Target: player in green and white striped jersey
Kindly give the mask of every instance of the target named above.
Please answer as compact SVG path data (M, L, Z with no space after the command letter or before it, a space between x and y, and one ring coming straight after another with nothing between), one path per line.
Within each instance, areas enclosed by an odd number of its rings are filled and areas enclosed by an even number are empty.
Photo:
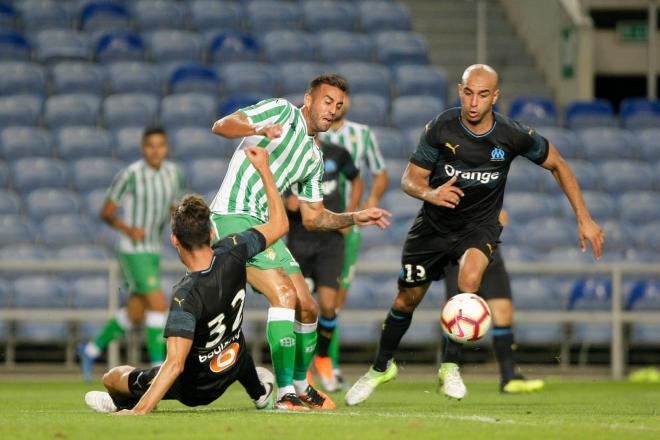
M145 130L142 141L143 158L122 169L114 178L106 194L106 199L99 216L112 227L121 232L116 248L120 264L131 293L127 306L119 310L116 316L109 321L94 342L89 342L79 350L85 379L90 381L92 363L108 343L134 324L145 320L147 333L147 347L152 364L160 364L164 359L165 341L162 336L168 307L168 303L160 287L160 256L163 226L169 221L172 208L183 186L183 176L178 166L166 160L169 148L165 131L157 127ZM120 207L123 213L121 217L117 215Z
M345 147L350 153L362 176L367 167L372 175L371 192L362 206L366 208L378 206L388 184L388 176L384 160L380 151L376 137L369 126L348 120L344 118L350 107L350 100L347 99L344 106L335 116L334 122L328 131L320 134L321 139ZM342 311L346 296L354 275L361 243L361 235L358 227L352 227L346 234L344 238L344 261L336 303L337 312ZM343 381L338 361L340 330L335 328L329 351L329 355L332 359L336 382L340 387ZM340 184L340 190L346 198L350 194L350 182L341 179Z
M318 76L311 81L304 99L304 105L299 109L284 99L265 100L216 121L212 132L228 138L244 138L231 159L227 174L211 205L212 221L218 236L223 237L263 223L267 219L266 199L262 184L256 172L245 157L244 148L253 145L268 149L271 169L280 194L290 187L300 200L300 209L304 224L308 229L323 230L336 230L357 224L362 225L374 224L382 228L387 226L389 213L377 207L355 212L338 214L324 209L321 185L324 165L321 152L313 141L314 133L326 131L343 105L348 86L345 79L336 74ZM271 306L268 315L267 331L278 388L277 409L294 410L307 409L302 402L315 409L331 409L335 407L332 401L307 383L306 374L315 351L318 306L312 297L297 264L281 240L252 259L247 268L248 282L266 297Z

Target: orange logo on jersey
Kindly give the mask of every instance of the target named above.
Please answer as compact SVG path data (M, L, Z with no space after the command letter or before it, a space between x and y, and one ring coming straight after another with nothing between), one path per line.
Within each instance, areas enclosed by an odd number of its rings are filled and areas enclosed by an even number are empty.
M216 357L212 359L209 366L211 371L215 373L220 373L226 370L232 366L237 360L240 347L238 343L233 343L220 353Z
M454 146L448 142L447 142L443 145L448 148L452 151L455 156L456 154L456 149L461 145L458 145L458 144Z

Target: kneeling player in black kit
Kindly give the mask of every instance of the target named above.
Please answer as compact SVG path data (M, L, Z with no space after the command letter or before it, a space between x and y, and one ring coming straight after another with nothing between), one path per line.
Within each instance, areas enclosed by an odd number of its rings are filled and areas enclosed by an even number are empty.
M414 310L423 298L431 282L443 278L446 264L456 260L458 264L458 293L475 293L480 289L481 281L497 247L502 227L498 220L502 205L507 174L511 163L518 156L522 156L551 172L571 203L578 222L578 236L582 250L586 251L586 240L590 243L596 259L600 258L604 237L602 230L591 217L582 196L576 177L555 147L532 129L494 111L492 107L499 95L497 72L489 66L478 64L466 68L458 88L462 107L445 110L427 124L402 178L402 189L409 195L425 202L407 236L403 250L397 295L384 323L376 359L368 372L359 379L347 393L345 398L347 405L355 405L367 400L377 386L394 379L397 374L394 352L411 323ZM439 387L446 396L461 400L467 391L460 375L457 360L446 353L438 373Z
M103 381L108 392L91 391L85 397L86 402L94 411L115 413L119 415L140 415L150 413L163 398L177 400L188 406L207 405L220 397L231 384L237 381L244 387L258 409L273 408L274 377L266 368L256 368L247 348L241 326L245 296L246 262L288 232L288 222L284 207L269 167L268 153L264 148L250 147L245 150L247 157L260 174L267 194L269 219L267 223L227 237L210 247L211 229L209 208L200 196L187 196L179 205L171 219L172 233L171 240L188 272L175 287L164 335L167 339L167 356L161 367L143 368L117 366L104 375Z

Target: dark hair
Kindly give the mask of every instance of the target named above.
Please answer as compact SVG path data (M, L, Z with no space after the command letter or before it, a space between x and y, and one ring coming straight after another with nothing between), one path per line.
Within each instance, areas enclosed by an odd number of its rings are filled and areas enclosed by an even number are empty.
M182 246L188 251L210 245L210 209L202 197L196 194L192 194L184 197L177 207L171 219L171 226L172 232L177 238Z
M322 84L326 84L338 88L348 95L349 91L349 86L348 82L345 78L338 74L333 73L331 74L323 74L316 77L309 82L308 91L310 92L314 90Z
M158 134L160 135L167 136L165 129L159 126L150 126L152 127L148 127L143 131L142 138L143 143L149 136Z

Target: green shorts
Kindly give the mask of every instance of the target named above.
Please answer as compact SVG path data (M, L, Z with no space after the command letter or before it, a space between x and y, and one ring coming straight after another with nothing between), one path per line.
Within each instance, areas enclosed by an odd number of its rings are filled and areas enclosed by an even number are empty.
M160 255L155 253L124 253L118 252L118 259L125 279L132 294L144 294L160 290Z
M344 261L340 278L340 288L349 289L355 274L355 267L357 263L361 242L361 234L358 226L354 226L344 238Z
M283 268L287 274L301 273L300 267L283 241L280 239L265 250L248 261L248 266L252 266L263 270L279 268ZM229 215L211 214L211 221L216 237L223 238L229 234L241 232L264 223L259 220L249 215Z

